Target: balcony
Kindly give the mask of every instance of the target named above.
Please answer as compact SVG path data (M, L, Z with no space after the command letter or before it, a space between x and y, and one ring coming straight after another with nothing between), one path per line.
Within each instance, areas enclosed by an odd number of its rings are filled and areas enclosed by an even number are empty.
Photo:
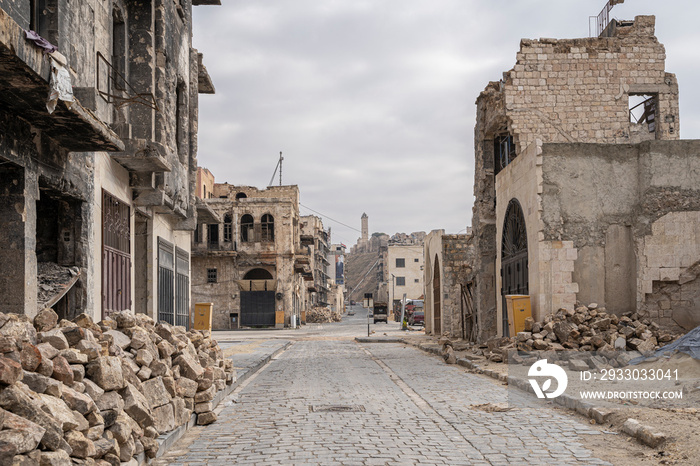
M118 163L131 172L170 172L173 168L168 161L165 147L158 143L142 139L128 139L124 141L124 148L120 151L111 154L112 158Z
M49 91L50 64L43 55L43 50L26 39L23 30L4 10L0 8L0 80L0 105L10 113L28 121L61 146L71 151L85 152L96 151L116 151L124 149L124 144L109 126L94 116L91 111L83 107L76 99L70 109L60 100L53 114L49 114L46 108L46 101ZM60 55L55 55L61 61Z

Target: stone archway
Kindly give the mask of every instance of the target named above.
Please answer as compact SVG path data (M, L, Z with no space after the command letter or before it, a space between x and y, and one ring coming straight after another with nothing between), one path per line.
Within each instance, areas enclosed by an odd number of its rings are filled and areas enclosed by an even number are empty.
M509 337L508 316L505 295L527 295L529 291L528 260L528 250L526 226L522 208L517 199L512 199L509 203L506 211L502 234L501 251L501 270L502 288L501 286L503 335Z

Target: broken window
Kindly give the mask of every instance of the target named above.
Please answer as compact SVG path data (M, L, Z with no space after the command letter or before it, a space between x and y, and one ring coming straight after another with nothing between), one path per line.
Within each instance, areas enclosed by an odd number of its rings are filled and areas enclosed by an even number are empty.
M232 218L230 214L226 214L224 217L224 225L223 238L224 242L226 242L230 243L232 240Z
M405 286L405 277L401 277L397 276L396 279L396 286Z
M274 242L274 220L273 216L269 214L262 215L261 223L262 241L265 242Z
M213 247L218 246L219 240L219 225L217 224L211 224L209 225L208 226L208 243L210 248Z
M201 231L202 226L201 224L197 224L194 231L194 242L197 243L201 243L202 241L202 229Z
M655 132L656 119L657 113L657 94L629 94L629 117L631 123L641 125L646 124L650 133Z
M218 280L217 273L217 269L215 268L208 268L207 271L207 283L217 283L217 278Z
M401 268L405 267L405 258L396 258L396 266L397 268Z
M516 158L515 146L512 135L508 133L502 133L495 136L494 141L494 174L497 174Z
M254 242L254 220L252 216L248 214L244 214L241 219L241 242Z

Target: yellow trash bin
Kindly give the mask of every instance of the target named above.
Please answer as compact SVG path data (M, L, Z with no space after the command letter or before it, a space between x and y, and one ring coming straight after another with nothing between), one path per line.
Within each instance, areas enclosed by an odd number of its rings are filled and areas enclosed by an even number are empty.
M507 306L509 332L510 336L513 336L520 332L524 331L525 327L525 319L532 316L530 299L530 295L505 295Z
M194 330L207 330L211 331L212 327L213 311L213 303L195 303L194 320Z

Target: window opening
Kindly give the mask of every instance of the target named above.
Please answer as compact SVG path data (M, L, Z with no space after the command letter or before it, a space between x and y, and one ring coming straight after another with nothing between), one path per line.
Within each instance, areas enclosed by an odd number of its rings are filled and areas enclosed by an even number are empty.
M501 133L494 138L494 153L495 161L494 159L495 175L503 169L516 158L515 146L512 135L508 133Z
M241 192L240 192L236 194L235 199L237 200L247 198L247 195L245 193Z
M261 222L262 242L274 242L274 220L273 216L269 214L266 214L262 216Z
M215 268L208 268L207 271L207 283L217 283L217 278L218 280L217 273L217 269Z
M656 94L629 94L629 108L630 122L634 124L647 124L650 133L655 131L657 104L657 98Z
M230 243L232 240L232 218L230 214L226 214L224 217L224 225L223 238L224 242L226 242Z
M241 219L241 242L252 242L254 239L254 220L252 216L248 214L244 214Z
M218 246L219 240L219 228L218 224L209 224L208 227L208 243L210 247L217 246Z
M396 280L396 286L405 286L405 277L398 277L397 275Z
M396 258L396 266L397 268L401 268L405 267L405 258Z

